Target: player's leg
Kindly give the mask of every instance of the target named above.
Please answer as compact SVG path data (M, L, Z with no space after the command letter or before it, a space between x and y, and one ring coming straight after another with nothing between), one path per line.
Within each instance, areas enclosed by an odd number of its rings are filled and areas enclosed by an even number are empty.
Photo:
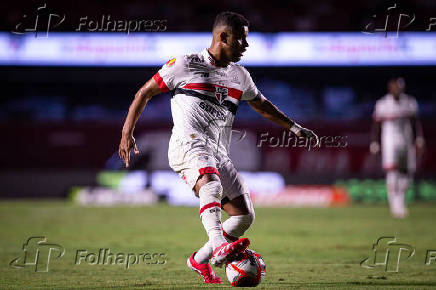
M197 181L194 188L195 194L200 198L200 217L213 248L215 248L226 242L225 238L223 236L221 226L221 201L223 188L222 187L221 182L217 174L211 173L207 173L200 176Z
M223 203L223 209L228 213L230 217L223 223L223 234L225 238L231 241L238 239L247 231L254 221L255 215L251 199L249 193L245 193L227 202Z
M245 184L242 178L238 173L229 159L220 166L220 178L223 186L224 194L223 192L224 197L221 202L223 209L231 216L222 225L222 233L229 243L230 242L236 241L250 226L253 222L255 217L254 211L251 199L248 193L248 189ZM195 260L199 263L203 264L208 262L212 255L213 245L211 242L207 242L197 253L195 256Z
M409 185L408 164L408 153L407 148L399 148L396 150L395 159L398 170L396 170L395 175L396 188L395 201L394 203L395 205L394 217L403 218L407 216L407 210L405 204L405 194L407 189Z
M407 217L408 213L405 200L406 194L407 188L408 190L410 184L413 180L413 176L416 170L416 150L414 145L408 145L405 150L401 152L401 157L399 161L400 167L398 184L399 188L399 193L401 201L401 206L402 210L399 217Z
M195 186L194 189L200 199L200 216L204 227L209 237L209 240L213 248L211 263L216 266L221 266L229 259L238 253L244 250L249 246L249 239L242 239L229 243L225 240L221 226L221 201L223 189L221 182L218 176L218 170L214 173L206 173L199 177Z
M386 182L388 199L390 211L393 217L397 218L401 218L405 216L404 199L404 195L400 189L400 178L401 176L400 171L403 166L404 157L402 148L392 143L392 140L387 140L383 143L382 158L383 162L383 166L386 171Z
M187 263L188 267L195 271L202 276L205 283L222 283L222 281L215 273L209 265L209 259L215 254L214 258L216 261L215 265L221 266L227 259L248 247L249 240L236 241L232 243L227 243L223 235L221 225L221 207L222 187L217 170L216 173L204 173L199 176L193 188L196 196L200 198L200 216L204 227L209 237L209 241L199 250L195 252L188 258ZM201 171L214 172L213 168L206 170L199 170Z
M388 199L391 213L393 217L398 218L403 218L407 216L407 210L405 204L405 193L408 187L409 183L409 178L407 174L400 170L395 169L387 171L387 177L387 185Z
M405 171L400 171L399 174L398 186L399 194L399 199L400 215L402 217L406 217L408 213L407 208L405 204L405 195L410 183L410 179L409 174Z
M253 205L250 197L248 188L245 183L241 175L237 171L230 160L229 160L220 167L221 177L224 190L224 197L222 203L223 209L227 212L230 217L223 223L223 235L229 240L233 240L241 237L254 221L255 215Z
M399 206L398 201L398 187L399 175L398 170L394 169L388 169L386 173L386 184L388 201L390 210L392 215L396 217L398 210Z
M201 248L196 252L193 253L187 262L188 266L202 276L205 283L222 283L222 281L215 273L210 266L209 263L214 247L212 245L226 243L221 231L221 205L222 187L219 177L215 174L208 174L200 175L194 187L195 195L200 198L200 216L204 227L209 237L209 241Z
M232 200L229 200L227 197L223 199L222 204L223 209L228 213L230 217L223 223L222 228L224 236L228 242L232 242L238 240L252 224L254 220L255 216L252 203L249 194L240 195ZM195 256L195 260L197 263L204 264L208 262L212 255L213 248L212 243L208 241L203 247L199 249Z

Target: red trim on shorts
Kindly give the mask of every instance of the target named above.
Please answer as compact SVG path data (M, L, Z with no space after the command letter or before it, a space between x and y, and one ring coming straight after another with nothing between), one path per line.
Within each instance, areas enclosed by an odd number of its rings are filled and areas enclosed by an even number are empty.
M159 86L161 90L162 93L168 92L169 90L169 89L166 84L163 80L163 79L160 75L158 71L153 77L153 78Z
M222 228L223 236L229 240L233 242L237 240L238 240L238 238L234 236L229 235L223 228L222 226Z
M200 210L200 216L203 212L203 211L209 208L216 207L221 207L221 204L217 202L214 202L207 204L203 206Z
M386 169L386 171L397 170L398 168L399 167L395 164L391 164L383 167L385 171Z
M219 177L220 175L218 171L215 167L203 167L205 168L200 168L199 171L200 175L209 174L217 174Z

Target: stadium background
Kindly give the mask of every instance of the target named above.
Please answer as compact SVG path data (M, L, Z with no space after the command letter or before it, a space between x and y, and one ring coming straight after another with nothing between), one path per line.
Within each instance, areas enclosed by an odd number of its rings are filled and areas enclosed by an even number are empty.
M0 188L4 206L8 208L6 199L33 199L28 208L36 207L39 199L55 199L93 204L170 202L175 205L194 205L196 201L184 190L186 200L175 199L181 182L169 172L166 153L171 126L169 94L152 99L139 121L134 133L142 155L134 157L131 169L123 169L117 154L122 125L129 105L137 89L159 69L160 65L71 65L67 62L54 65L43 61L37 64L15 62L2 55L0 113L0 127L3 135L0 153ZM384 175L380 168L380 158L369 153L370 132L375 101L386 93L386 82L392 76L403 76L406 80L406 92L417 98L427 148L419 158L415 181L408 194L408 201L415 205L433 208L432 201L436 200L436 136L436 92L434 88L435 62L417 64L405 59L397 65L355 63L350 65L333 64L329 65L246 65L259 89L293 119L323 136L342 136L346 142L344 147L328 146L318 149L258 145L263 133L268 132L269 136L281 136L283 130L256 115L246 104L241 105L235 120L235 138L232 151L237 168L245 173L252 191L259 196L256 206L323 207L334 205L348 205L352 209L376 206L378 217L388 218ZM400 13L416 14L415 20L410 26L401 28L401 33L419 33L433 40L433 46L427 49L434 51L435 32L426 32L432 17L436 17L436 5L430 1L367 1L360 3L345 1L312 2L304 1L225 1L206 5L203 1L180 2L176 1L132 1L127 2L107 1L41 2L17 1L0 11L1 38L10 40L8 50L16 50L21 38L34 38L34 32L11 36L24 14L34 15L36 9L46 3L48 9L41 11L42 19L51 13L67 15L61 26L50 29L47 40L66 33L86 33L91 36L97 32L76 32L78 20L85 15L94 20L108 14L116 20L143 19L166 19L165 33L188 33L209 32L215 15L224 9L239 12L249 18L251 31L262 34L266 41L281 32L320 33L362 33L375 14L380 15L375 25L382 26L387 9L396 3L398 9L391 13L388 40L396 33L396 18ZM10 239L21 242L29 230L24 230ZM80 199L78 193L110 197ZM429 225L426 215L418 221L423 228ZM120 37L141 37L143 32L127 35L122 32ZM365 241L368 249L377 236ZM276 197L283 192L293 197ZM41 36L45 34L43 26L38 29ZM135 194L143 195L143 199L132 198ZM245 136L240 141L238 136L242 131ZM274 196L277 203L270 203Z

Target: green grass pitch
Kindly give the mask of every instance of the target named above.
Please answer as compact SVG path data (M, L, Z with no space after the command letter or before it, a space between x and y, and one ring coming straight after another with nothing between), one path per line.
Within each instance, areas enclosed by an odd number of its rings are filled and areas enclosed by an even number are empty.
M196 208L171 207L164 205L148 207L113 207L109 208L81 207L62 202L2 201L0 205L0 289L22 289L35 288L44 289L103 288L126 289L161 289L230 288L222 268L216 270L226 284L220 285L204 285L197 274L186 267L186 258L206 241L206 235L201 224ZM410 217L404 220L395 220L390 217L387 208L382 206L356 206L341 208L307 209L256 209L256 222L246 234L252 241L250 248L261 253L267 265L266 277L259 289L367 289L371 288L396 289L427 289L436 287L436 260L425 266L426 250L436 250L436 229L435 224L436 208L434 204L415 204L410 209ZM360 267L360 261L372 255L372 245L380 236L396 236L399 243L407 243L417 250L409 260L401 259L398 273L385 272L383 265L371 269ZM13 259L23 255L22 245L30 236L47 236L47 242L61 245L66 249L63 257L50 259L48 272L35 272L35 266L30 265L20 268L12 268L9 264ZM165 253L165 264L132 264L127 270L125 264L93 265L81 261L79 265L75 264L77 250L98 253L98 249L109 249L114 254Z

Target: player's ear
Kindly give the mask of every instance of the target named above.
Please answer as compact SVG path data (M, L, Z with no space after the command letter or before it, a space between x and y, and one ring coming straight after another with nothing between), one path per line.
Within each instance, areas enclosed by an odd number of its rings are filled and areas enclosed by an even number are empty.
M228 40L229 34L225 31L221 31L219 35L220 41L226 44L228 44Z

